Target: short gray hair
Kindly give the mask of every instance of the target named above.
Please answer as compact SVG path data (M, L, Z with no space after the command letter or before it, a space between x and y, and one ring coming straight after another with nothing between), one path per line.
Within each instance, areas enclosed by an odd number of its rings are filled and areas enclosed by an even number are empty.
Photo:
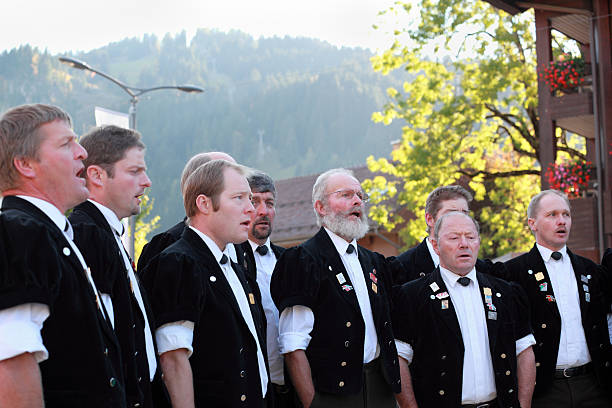
M527 218L535 218L536 215L539 209L540 202L544 196L552 194L557 196L563 199L567 205L571 213L571 206L567 195L562 192L558 190L551 189L547 189L542 191L534 196L531 200L528 206L527 211Z
M252 192L255 193L260 193L271 192L275 198L276 196L276 192L274 182L272 178L266 174L260 171L254 170L248 175L247 179Z
M321 201L324 206L327 202L325 192L327 188L328 181L330 177L336 174L344 174L356 179L352 171L344 168L335 168L327 171L319 175L315 182L312 192L312 203L314 212L316 217L317 224L320 228L322 225L322 220L318 212L316 211L315 204L317 201Z
M480 228L478 222L474 218L469 215L459 211L452 211L445 214L438 219L435 224L434 229L434 238L437 242L439 238L439 233L442 227L445 220L450 216L457 215L461 215L470 219L473 223L479 236L480 232Z

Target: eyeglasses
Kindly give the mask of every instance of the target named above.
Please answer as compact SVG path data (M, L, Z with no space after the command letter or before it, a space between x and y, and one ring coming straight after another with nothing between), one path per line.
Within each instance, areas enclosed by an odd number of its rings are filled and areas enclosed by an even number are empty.
M357 196L363 203L367 202L370 198L368 194L362 191L356 191L349 189L342 189L326 194L326 196L328 196L334 194L336 194L342 198L343 199L348 201L350 200L355 196Z

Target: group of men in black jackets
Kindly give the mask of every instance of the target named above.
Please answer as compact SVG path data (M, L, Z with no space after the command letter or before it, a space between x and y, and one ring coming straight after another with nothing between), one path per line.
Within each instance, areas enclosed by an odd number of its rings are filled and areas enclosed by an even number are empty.
M571 226L570 204L563 194L546 189L532 199L526 216L537 243L530 252L501 265L478 259L479 225L469 215L470 194L460 186L441 186L428 196L425 215L429 235L421 244L398 257L388 259L357 244L369 229L365 204L369 198L350 170L334 169L321 174L313 186L312 204L320 231L301 245L286 250L271 243L277 193L269 176L240 166L226 153L214 152L195 155L186 165L180 180L186 217L144 247L137 269L122 244L123 218L138 214L141 197L151 182L146 174L145 147L137 132L113 126L96 127L77 142L68 114L55 106L37 104L12 108L0 118L0 190L3 196L0 223L0 406L21 407L340 407L545 407L612 406L609 389L612 379L610 250L599 266L566 248Z

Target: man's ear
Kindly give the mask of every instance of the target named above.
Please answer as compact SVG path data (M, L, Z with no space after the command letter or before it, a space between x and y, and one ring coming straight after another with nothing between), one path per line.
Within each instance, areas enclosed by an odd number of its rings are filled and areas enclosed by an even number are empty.
M199 211L204 214L207 215L211 213L213 211L212 206L212 202L210 198L203 194L201 194L196 197L196 205Z
M434 250L434 251L439 257L440 253L438 243L438 241L434 238L430 236L430 241Z
M103 187L108 176L105 170L101 167L97 165L90 165L86 170L86 177L87 183L99 187Z
M528 218L527 222L529 227L532 232L535 232L536 230L535 222L536 222L535 218Z
M315 201L314 207L318 214L322 216L328 215L326 213L325 205L324 207L323 203L319 200L316 200L318 201Z
M429 228L431 233L433 233L434 225L435 227L435 221L433 216L428 213L425 213L425 217L426 223L427 224Z
M25 178L32 179L36 177L36 165L34 167L35 159L31 158L21 157L17 157L13 159L13 164L15 168L19 173L19 174Z

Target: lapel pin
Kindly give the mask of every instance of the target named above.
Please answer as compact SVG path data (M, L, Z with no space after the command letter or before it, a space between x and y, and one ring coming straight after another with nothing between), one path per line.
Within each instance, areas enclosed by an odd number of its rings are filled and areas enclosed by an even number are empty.
M377 283L377 278L375 274L374 273L370 273L370 279L375 283Z
M350 285L346 284L344 285L342 285L342 289L347 292L353 289L354 288Z
M585 292L585 300L586 302L590 302L590 294L589 292Z
M526 272L530 275L534 274L533 273L533 270L530 269Z
M586 275L581 275L581 281L584 283L588 283L588 279Z
M210 278L209 278L211 282L214 282L218 279L214 276L210 276Z
M340 273L336 275L336 277L339 283L339 284L343 285L342 284L346 283L346 279L344 277L342 273Z
M434 282L429 285L432 291L435 292L439 290L439 287L436 282Z
M444 299L450 296L449 295L447 292L441 292L435 295L435 297L439 299Z
M430 299L432 299L432 300L436 299L436 296L432 294L431 296L430 294Z
M488 319L493 320L497 320L497 312L495 311L488 311L488 315L487 313Z
M377 293L377 287L376 283L372 282L372 289L374 293Z
M587 275L587 279L591 280L589 279L591 279L591 275L589 275L591 274Z
M483 287L483 291L484 295L490 295L488 296L492 295L492 293L491 289L487 287Z
M544 282L539 285L539 290L544 292L547 291L547 282Z
M555 302L555 300L554 296L550 295L546 295L546 297L547 301L551 302Z
M449 307L449 303L448 299L445 299L441 301L441 309L444 310L448 309Z
M535 279L538 281L543 280L544 278L544 274L541 272L537 272L535 275Z
M328 267L331 272L332 270L332 268L330 264Z
M62 251L65 256L69 256L71 252L69 248L68 247L64 247Z
M254 305L255 303L255 299L253 293L249 293L249 301L251 305Z
M496 295L496 297L500 298L502 296L501 293L497 292Z
M585 284L583 284L583 288L584 292L589 292L589 286Z

